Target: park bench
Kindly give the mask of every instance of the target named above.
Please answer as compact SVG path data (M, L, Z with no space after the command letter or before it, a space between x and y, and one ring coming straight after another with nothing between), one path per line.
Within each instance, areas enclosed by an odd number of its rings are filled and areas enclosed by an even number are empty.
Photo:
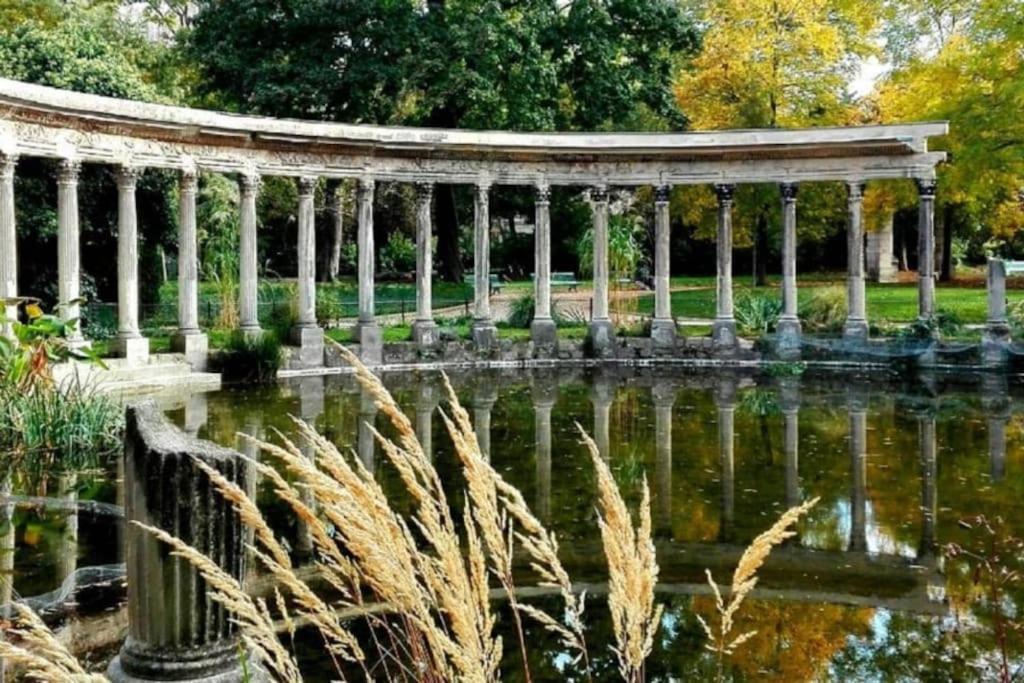
M1008 276L1019 275L1024 274L1024 261L1004 261L1005 274Z
M491 273L489 276L489 288L490 294L500 294L502 287L502 282L499 275L495 273ZM464 280L465 284L473 286L475 285L475 272L469 272L464 275Z
M576 291L580 283L576 278L574 272L552 272L549 285L553 288L564 287L571 291ZM536 280L536 275L531 273L531 279Z

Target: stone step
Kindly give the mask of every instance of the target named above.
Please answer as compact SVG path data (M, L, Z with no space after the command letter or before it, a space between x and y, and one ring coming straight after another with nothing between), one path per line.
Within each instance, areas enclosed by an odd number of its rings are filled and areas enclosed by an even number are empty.
M221 388L221 376L217 373L203 373L193 372L184 375L153 378L142 377L129 380L103 382L101 388L103 392L121 397L128 397L151 393L158 390L164 390L169 388L184 390L190 393L213 391Z

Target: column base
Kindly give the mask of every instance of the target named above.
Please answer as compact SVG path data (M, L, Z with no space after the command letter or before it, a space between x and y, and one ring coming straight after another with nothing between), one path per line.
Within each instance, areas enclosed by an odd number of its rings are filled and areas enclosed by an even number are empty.
M614 356L615 348L615 334L614 327L611 321L607 319L590 321L587 338L587 345L591 356L597 358L608 358Z
M311 368L324 367L324 351L323 330L316 325L294 326L290 332L290 341L298 347L298 353L297 358L292 358L297 361L292 364L292 368Z
M715 320L712 326L712 340L714 348L718 350L734 350L738 345L738 340L736 334L736 323L734 319L730 318L721 318Z
M475 348L479 351L487 351L496 346L498 340L496 327L490 319L474 320L471 332Z
M554 320L550 318L544 319L534 319L531 325L531 338L534 345L534 351L536 355L543 356L549 356L554 354L557 349L557 329Z
M1006 365L1008 361L1008 350L1010 342L1010 329L1008 324L1001 322L993 323L989 322L986 326L982 336L981 347L981 354L983 365L991 367L1000 367Z
M661 319L655 318L651 324L651 337L654 348L659 349L670 349L675 347L677 339L677 328L674 320L670 319Z
M866 320L848 319L844 325L843 334L843 341L851 343L863 344L867 342L869 335L869 329Z
M360 360L369 365L378 365L382 363L383 359L383 348L381 328L375 321L358 323L354 330L357 343L360 345Z
M240 333L245 340L249 342L254 342L260 340L264 334L264 330L257 325L253 326L244 326L239 328Z
M239 661L238 644L232 644L228 647L206 648L197 656L194 651L180 656L172 651L162 650L150 658L141 653L132 653L125 647L110 663L105 673L111 683L151 683L155 680L172 680L184 683L231 683L243 680L263 683L271 680L265 671L250 659L246 664L244 673Z
M440 331L435 321L431 320L415 320L412 325L412 339L420 350L432 350L436 348L440 341Z
M129 365L143 365L147 363L149 357L150 345L148 338L137 335L132 336L119 336L115 341L115 352L117 356L125 359Z
M776 351L781 358L788 360L798 359L800 357L802 328L801 324L798 319L792 318L780 319L776 327Z
M186 360L195 372L202 372L206 371L209 351L207 334L197 331L179 331L172 337L171 346L172 350L184 354Z

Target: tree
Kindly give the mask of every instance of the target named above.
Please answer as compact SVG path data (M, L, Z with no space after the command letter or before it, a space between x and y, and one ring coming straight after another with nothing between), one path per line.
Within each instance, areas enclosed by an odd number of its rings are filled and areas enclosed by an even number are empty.
M871 39L876 13L873 3L853 0L705 0L699 4L703 23L707 26L700 54L694 59L691 70L683 72L675 85L678 102L696 129L801 127L850 123L856 115L845 89L857 70L858 61L874 52ZM776 188L746 187L737 194L737 226L741 245L745 234L753 237L756 284L764 284L769 230L778 231L778 196ZM712 208L714 201L705 188L692 197L697 206ZM807 224L802 213L801 229Z

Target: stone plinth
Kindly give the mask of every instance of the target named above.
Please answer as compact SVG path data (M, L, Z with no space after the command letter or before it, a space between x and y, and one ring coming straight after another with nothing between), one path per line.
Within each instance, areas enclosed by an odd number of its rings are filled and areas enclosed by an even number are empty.
M539 357L550 357L557 353L558 343L556 325L552 318L540 319L535 318L531 324L531 340L533 341L535 354Z
M206 334L197 331L189 333L179 332L172 337L171 346L173 351L184 354L186 362L197 372L203 372L207 369L208 353L208 338Z
M607 319L592 320L589 325L587 340L591 355L596 358L606 358L615 356L615 338L614 327L611 321Z
M411 333L413 340L421 350L428 351L435 349L440 341L440 329L436 323L432 320L417 320L413 322Z
M111 663L106 674L116 683L151 681L181 681L215 683L242 680L238 632L225 610L209 598L206 583L187 561L171 556L169 548L150 533L132 524L127 526L128 637L118 656ZM125 441L125 518L165 530L206 554L234 578L241 580L244 570L244 528L237 516L195 464L196 459L219 471L230 481L244 487L246 480L246 465L237 452L186 435L170 423L151 400L128 408Z
M140 336L123 337L119 336L115 342L115 351L118 357L125 358L130 365L144 365L148 361L150 348L148 339Z
M314 324L313 326L297 326L293 328L290 335L292 343L298 347L298 352L294 357L298 368L315 368L324 366L324 351L323 330Z
M498 339L497 328L491 320L488 319L474 320L471 330L472 337L475 348L479 351L489 351L497 345Z
M887 283L897 282L898 268L893 252L893 217L890 213L884 220L882 226L877 230L866 233L866 271L868 280L872 282Z
M383 359L383 345L381 329L377 323L373 322L364 323L360 322L354 329L356 340L360 347L360 360L366 364L379 365Z

